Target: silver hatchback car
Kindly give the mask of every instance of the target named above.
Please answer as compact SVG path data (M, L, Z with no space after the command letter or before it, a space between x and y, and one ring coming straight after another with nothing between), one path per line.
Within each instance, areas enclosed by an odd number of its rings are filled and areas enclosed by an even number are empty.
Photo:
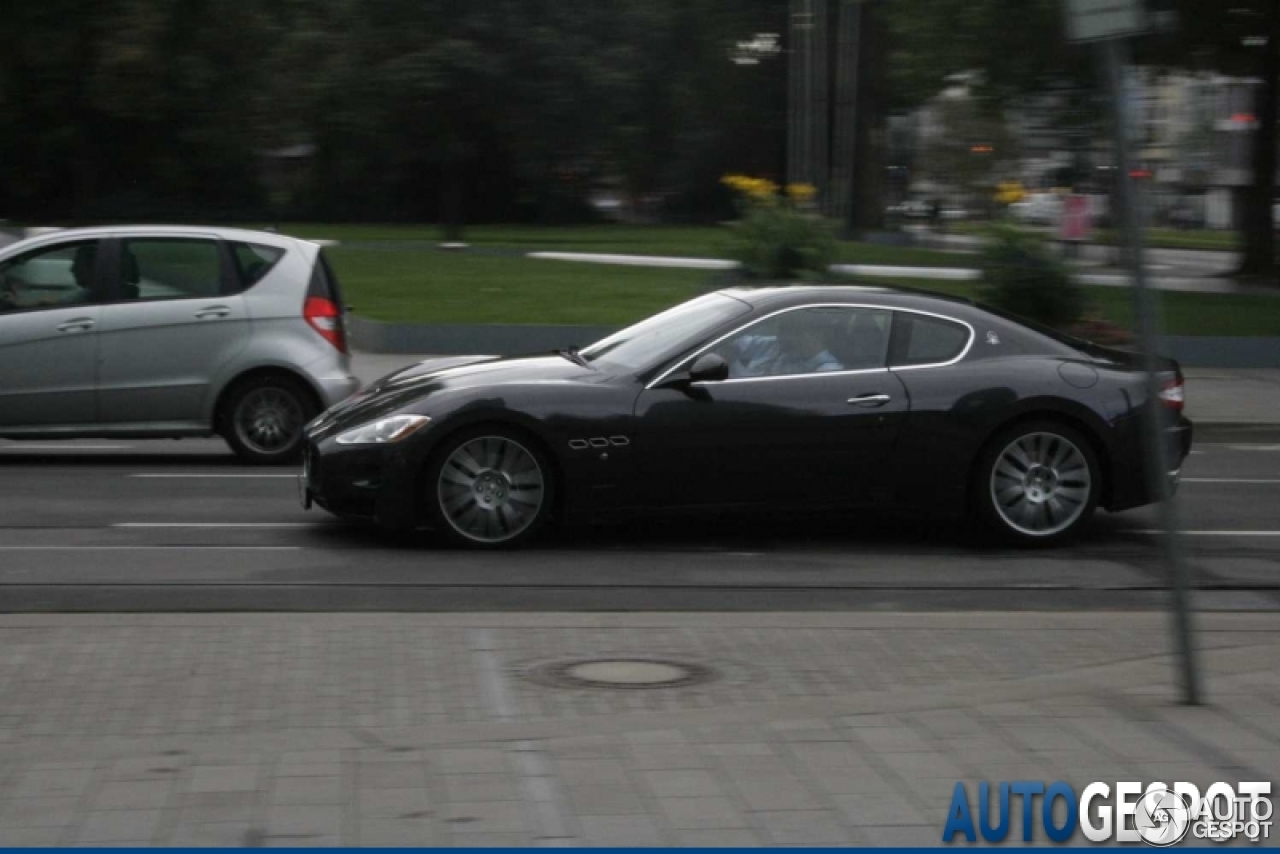
M224 228L130 226L64 230L24 240L0 249L0 437L9 439L111 437L152 438L221 435L241 458L257 463L283 463L296 459L305 423L358 389L358 380L351 375L339 285L319 245L279 234Z

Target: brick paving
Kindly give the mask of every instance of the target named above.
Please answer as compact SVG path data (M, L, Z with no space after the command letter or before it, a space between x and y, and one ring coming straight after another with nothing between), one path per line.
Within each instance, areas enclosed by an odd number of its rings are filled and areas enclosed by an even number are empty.
M1176 705L1167 620L1160 614L361 614L5 616L0 626L0 846L106 844L218 846L431 845L937 845L955 782L1064 779L1079 788L1094 780L1276 780L1280 764L1280 620L1273 614L1205 614L1198 623L1211 705L1193 709ZM636 690L553 687L524 675L536 664L614 656L671 659L714 668L717 680L683 688Z

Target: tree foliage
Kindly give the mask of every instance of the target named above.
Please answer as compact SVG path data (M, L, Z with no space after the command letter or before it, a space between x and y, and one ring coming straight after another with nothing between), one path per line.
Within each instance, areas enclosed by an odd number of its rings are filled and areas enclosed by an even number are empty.
M705 214L730 210L728 195L716 182L732 169L777 172L784 136L786 63L778 56L750 66L731 63L732 46L761 32L782 32L787 10L775 0L378 0L280 0L267 4L219 0L102 0L90 7L69 0L50 0L6 10L7 47L0 54L0 163L0 217L258 216L262 215L389 219L443 217L557 219L579 215L585 189L606 180L619 182L618 192ZM284 193L269 193L264 153L298 145L315 146Z

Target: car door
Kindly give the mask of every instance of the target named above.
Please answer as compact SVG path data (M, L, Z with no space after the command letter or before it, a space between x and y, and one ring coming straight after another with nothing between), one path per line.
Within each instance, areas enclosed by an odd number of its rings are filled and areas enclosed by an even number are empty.
M690 384L679 381L680 370L654 383L638 396L636 412L638 471L643 472L645 503L667 506L728 505L820 505L858 503L875 499L892 446L910 406L903 384L885 366L892 312L871 307L809 306L784 311L755 322L701 350L720 355L731 365L728 379Z
M66 427L91 424L96 420L95 389L98 333L105 274L100 240L75 240L41 247L0 262L0 428Z
M102 309L99 338L100 358L99 406L103 422L151 424L199 421L206 410L205 403L218 371L249 344L250 323L244 298L221 242L212 236L159 235L122 236L114 242L111 265L115 275L116 299Z

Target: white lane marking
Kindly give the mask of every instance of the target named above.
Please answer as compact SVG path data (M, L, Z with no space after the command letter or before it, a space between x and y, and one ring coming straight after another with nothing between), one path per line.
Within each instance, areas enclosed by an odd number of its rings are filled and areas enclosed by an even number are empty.
M1280 451L1280 444L1226 444L1224 447L1231 450L1244 451L1252 451L1275 452Z
M1280 531L1260 531L1188 530L1178 532L1185 536L1208 537L1280 537ZM1137 533L1149 535L1159 535L1165 533L1161 530L1149 529L1139 529Z
M324 523L278 522L267 522L263 523L251 522L207 523L165 522L126 522L112 524L112 528L304 528L321 527Z
M75 546L50 545L12 546L0 546L0 551L110 551L133 550L186 550L209 551L231 550L244 551L269 551L302 550L301 546L233 546L211 545L97 545Z
M249 479L266 478L282 478L295 479L299 476L295 473L291 474L217 473L139 473L126 475L130 478L151 479L222 478L238 479L243 478Z
M1237 478L1194 478L1184 477L1179 480L1185 483L1213 483L1236 484L1280 484L1280 479L1259 479Z
M1193 455L1202 455L1206 453L1205 451L1196 449L1192 449L1189 453Z
M57 451L110 450L131 449L133 445L73 445L53 444L35 445L22 443L24 444L12 444L0 445L0 451L31 451L35 450L44 451L59 450Z

